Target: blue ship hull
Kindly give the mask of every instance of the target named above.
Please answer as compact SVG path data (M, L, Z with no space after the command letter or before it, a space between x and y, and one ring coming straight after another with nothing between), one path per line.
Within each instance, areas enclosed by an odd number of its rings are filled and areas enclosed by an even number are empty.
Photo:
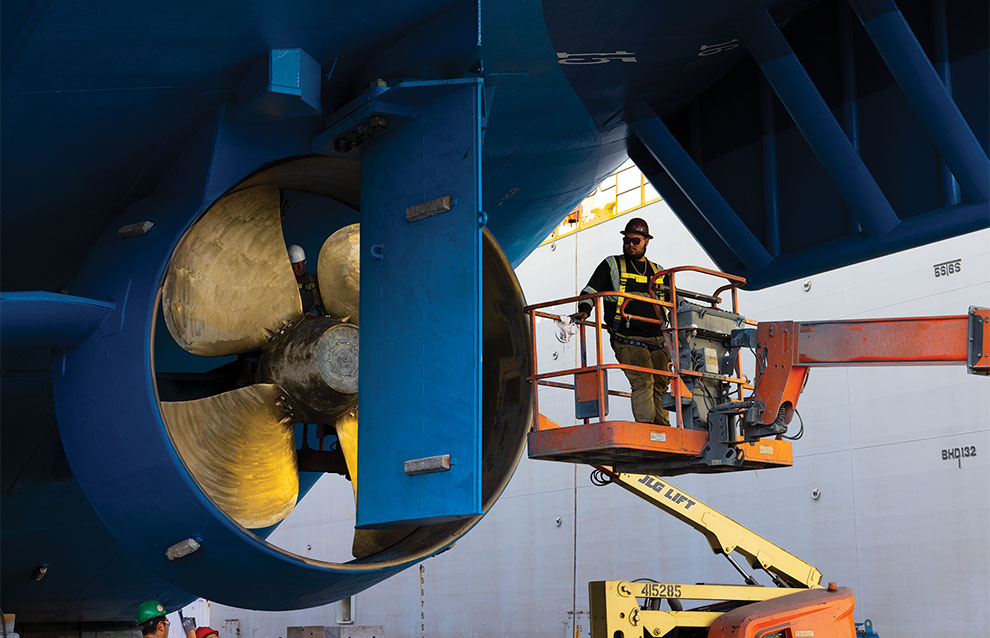
M758 288L990 226L988 10L985 3L906 2L771 2L721 1L704 6L667 2L572 3L557 0L496 2L218 3L118 4L97 8L69 1L3 3L2 168L2 238L0 290L58 291L97 301L113 297L118 310L92 320L103 328L114 320L148 370L157 286L174 244L207 205L258 168L301 154L341 155L315 143L338 111L380 80L480 79L483 89L480 201L490 230L512 264L518 264L598 182L631 156L721 268L744 275ZM83 427L59 430L63 422L113 412L122 422L107 427L126 439L127 415L149 407L150 383L123 381L134 374L116 350L94 369L99 345L24 335L4 324L2 606L25 621L130 619L137 601L156 597L172 609L205 592L187 585L210 572L177 575L139 552L147 520L129 515L127 501L161 488L147 472L164 463L178 492L186 488L178 458L145 462L139 438L122 445L131 458L114 457ZM333 580L332 571L300 566L269 547L259 550L271 564L225 575L232 604L257 604L261 588L269 608L293 608L333 600L386 578L415 560ZM317 88L272 89L278 78L255 79L255 69L274 51L301 51L319 66ZM285 226L314 255L325 237L317 231L318 205L299 194ZM232 566L255 559L238 549L243 536L203 499L187 504L227 539L224 558ZM117 227L149 218L156 222L153 248L116 256ZM80 401L55 404L61 386L82 397L107 384L120 386L115 404L92 412ZM154 352L158 370L192 371L201 365L173 349ZM163 508L160 516L181 541L188 511ZM278 591L302 573L312 578L311 597ZM351 201L335 212L342 225L361 218ZM22 321L31 327L45 322L36 305ZM133 484L120 485L118 463L132 471ZM86 308L70 309L84 335ZM42 563L51 569L41 581L31 578ZM265 585L247 577L265 573Z

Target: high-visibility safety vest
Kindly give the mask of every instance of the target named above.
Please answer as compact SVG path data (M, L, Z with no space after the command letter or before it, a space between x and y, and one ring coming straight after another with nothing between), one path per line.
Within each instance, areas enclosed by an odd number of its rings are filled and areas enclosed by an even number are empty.
M318 314L323 314L322 299L319 292L318 283L316 276L306 272L303 276L303 281L297 281L297 287L300 292L300 297L304 307L303 308L304 312L312 311Z
M659 265L647 259L645 275L626 269L626 259L618 256L609 256L606 260L609 266L614 291L622 293L627 292L627 286L632 282L645 285L649 283L650 278L661 270ZM616 302L615 312L610 323L614 329L619 329L622 320L621 311L622 304L627 298L615 296L607 296L603 298ZM663 308L659 306L653 306L658 318L666 317ZM657 279L658 286L666 283L666 276ZM629 293L641 296L649 296L638 293ZM627 328L629 324L628 316L625 323Z

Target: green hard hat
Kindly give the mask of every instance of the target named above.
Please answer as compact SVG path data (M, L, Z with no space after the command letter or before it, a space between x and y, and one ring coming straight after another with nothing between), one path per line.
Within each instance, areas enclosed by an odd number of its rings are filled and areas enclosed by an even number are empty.
M143 602L138 608L137 615L137 624L140 625L152 619L166 616L166 611L160 602L153 600Z

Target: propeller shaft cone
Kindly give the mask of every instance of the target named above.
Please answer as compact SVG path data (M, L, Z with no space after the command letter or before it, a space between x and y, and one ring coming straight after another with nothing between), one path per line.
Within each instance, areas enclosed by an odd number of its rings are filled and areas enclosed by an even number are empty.
M359 330L356 326L322 317L306 317L304 321L281 336L263 354L259 363L258 379L278 384L289 392L295 417L306 423L334 424L338 418L356 404L358 387L358 364Z

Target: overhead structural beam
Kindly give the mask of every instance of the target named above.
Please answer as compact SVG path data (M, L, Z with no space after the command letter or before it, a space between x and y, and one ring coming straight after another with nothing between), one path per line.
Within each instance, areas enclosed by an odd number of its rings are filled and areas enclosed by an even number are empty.
M849 0L866 30L908 101L927 130L967 196L974 202L990 201L990 161L900 11L892 0Z
M823 263L828 269L837 268L917 246L919 237L925 237L931 241L938 241L990 227L990 205L985 203L953 205L919 214L905 220L891 233L879 241L861 235L820 243L808 249L789 253L774 260L772 266L759 271L743 272L751 289L760 289L816 273L821 272Z
M777 159L775 130L773 108L774 110L773 94L767 82L760 81L760 96L762 127L761 138L763 169L763 185L764 212L766 231L766 243L772 255L776 258L780 253L780 236Z
M936 0L932 3L933 45L933 53L935 69L949 96L953 96L953 91L950 58L946 0ZM951 172L951 168L943 160L941 166L943 197L943 205L952 205L960 203L961 197L958 181Z
M860 122L858 104L858 97L856 82L856 60L854 42L852 30L855 18L853 17L851 8L846 4L840 4L839 46L840 52L840 73L842 104L842 125L855 151L860 153Z
M657 114L645 103L640 103L631 109L627 118L630 127L657 161L665 170L678 187L698 210L730 250L750 269L762 268L770 263L772 257L765 247L722 196L665 125Z
M853 36L853 29L856 19L850 6L846 3L841 3L839 29L840 75L842 102L842 125L856 153L860 154L860 122L856 81L856 60ZM850 233L857 235L863 231L862 226L854 216L850 215L849 222Z
M899 220L893 209L791 48L767 11L759 11L739 26L739 34L760 66L764 74L828 175L867 234L876 237L884 236L898 225Z

